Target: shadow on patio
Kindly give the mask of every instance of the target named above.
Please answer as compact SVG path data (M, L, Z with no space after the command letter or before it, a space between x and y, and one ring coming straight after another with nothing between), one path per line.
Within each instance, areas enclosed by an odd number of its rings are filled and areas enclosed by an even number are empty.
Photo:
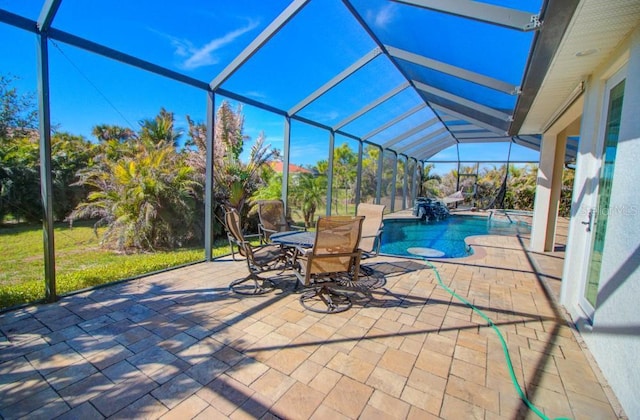
M50 305L31 307L0 315L0 415L5 418L103 417L192 418L536 418L521 401L512 383L499 340L485 320L439 286L432 270L419 260L378 257L365 263L375 269L377 280L370 297L359 296L351 310L340 314L323 315L305 311L299 303L294 278L286 273L270 277L280 286L273 293L258 297L237 296L227 290L230 281L245 275L246 266L229 258L183 268L72 296ZM618 418L607 394L572 331L548 295L519 239L511 237L483 237L474 239L477 247L486 247L476 258L435 263L445 283L488 315L501 330L507 342L516 377L530 400L549 417Z

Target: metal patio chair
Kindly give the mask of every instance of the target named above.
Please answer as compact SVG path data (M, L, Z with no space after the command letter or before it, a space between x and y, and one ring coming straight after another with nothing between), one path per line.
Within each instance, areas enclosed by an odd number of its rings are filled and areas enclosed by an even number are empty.
M336 313L346 311L353 305L348 295L335 290L335 286L339 286L344 281L348 282L358 278L361 254L358 248L364 216L321 216L316 223L316 234L313 248L299 248L295 251L293 264L296 276L301 284L310 289L301 295L300 302L305 308L315 312L326 313Z
M258 227L263 243L270 243L270 236L274 233L296 230L306 230L306 228L302 228L294 225L286 217L284 202L281 200L260 200L258 203L258 210L259 222Z
M362 258L364 259L371 258L379 255L381 244L383 229L383 215L386 205L366 203L360 203L357 208L356 214L365 217L362 228L362 233L359 248L363 251ZM360 269L360 274L366 276L372 275L373 269L366 265L362 265Z
M238 247L239 254L246 259L247 266L249 273L245 278L234 280L229 286L231 290L238 294L253 295L258 295L270 292L275 289L276 285L273 281L259 276L260 273L272 270L283 269L287 261L285 252L280 246L272 245L265 245L257 247L252 246L249 241L246 240L241 228L241 221L240 216L236 209L232 208L226 208L225 217L225 226L227 230L229 239Z
M362 233L359 247L363 252L363 258L373 257L378 255L380 251L382 232L383 234L383 213L386 206L380 204L360 203L357 208L356 215L365 217L362 227Z

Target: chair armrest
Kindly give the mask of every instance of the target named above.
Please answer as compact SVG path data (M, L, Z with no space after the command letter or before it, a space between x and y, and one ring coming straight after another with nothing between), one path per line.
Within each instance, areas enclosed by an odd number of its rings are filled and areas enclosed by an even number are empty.
M381 239L381 234L382 236L383 230L381 229L379 229L375 234L371 235L362 235L361 238L376 238Z
M279 230L270 229L265 227L264 225L260 224L258 226L261 231L273 233L277 233L278 231Z
M381 243L381 238L383 231L383 229L379 229L376 233L375 235L365 235L361 236L361 240L363 238L374 238L374 245L372 251L363 251L364 255L367 256L371 255L371 253L378 255L380 251Z
M246 238L260 238L262 235L258 233L254 234L248 234L242 235Z
M227 232L227 234L228 240L238 245L250 244L250 242L246 239L253 238L259 238L262 236L259 234L250 234L244 235L243 233L243 236L245 240L241 241L237 239L231 234Z
M382 232L380 230L379 232L373 235L362 235L361 238L378 238L380 237Z
M362 254L362 250L357 250L353 252L334 253L318 254L313 254L313 258L315 259L320 258L326 258L347 257L354 257L358 256Z
M260 242L263 244L267 244L269 242L268 240L268 236L269 238L271 234L276 233L276 232L277 231L266 228L263 224L259 223L258 226L259 233L257 234L260 238Z
M229 234L227 236L229 241L238 246L242 246L246 244L249 244L249 242L245 240L246 241L241 241L236 239L233 235Z
M295 249L295 256L301 256L305 257L312 253L313 248L306 247L300 246L299 245L294 247Z

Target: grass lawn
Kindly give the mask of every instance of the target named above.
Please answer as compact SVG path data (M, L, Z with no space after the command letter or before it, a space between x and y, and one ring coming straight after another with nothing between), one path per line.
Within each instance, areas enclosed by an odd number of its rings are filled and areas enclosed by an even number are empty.
M66 224L61 223L54 226L56 278L57 293L61 294L184 264L204 259L204 248L187 248L166 252L125 255L101 249L91 223L76 224L72 229ZM41 225L8 225L0 227L0 309L45 298L44 279L43 233ZM228 241L224 240L216 241L214 256L221 256L229 253Z

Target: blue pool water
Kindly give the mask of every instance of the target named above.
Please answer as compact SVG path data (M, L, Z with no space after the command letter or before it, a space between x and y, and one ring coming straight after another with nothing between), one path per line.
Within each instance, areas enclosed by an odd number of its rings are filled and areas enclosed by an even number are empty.
M513 235L530 232L530 227L523 223L512 223L494 220L489 221L486 217L453 215L444 220L430 222L411 219L385 219L381 245L381 253L394 255L416 257L421 256L443 258L457 258L469 256L473 252L464 241L466 237L477 235Z

